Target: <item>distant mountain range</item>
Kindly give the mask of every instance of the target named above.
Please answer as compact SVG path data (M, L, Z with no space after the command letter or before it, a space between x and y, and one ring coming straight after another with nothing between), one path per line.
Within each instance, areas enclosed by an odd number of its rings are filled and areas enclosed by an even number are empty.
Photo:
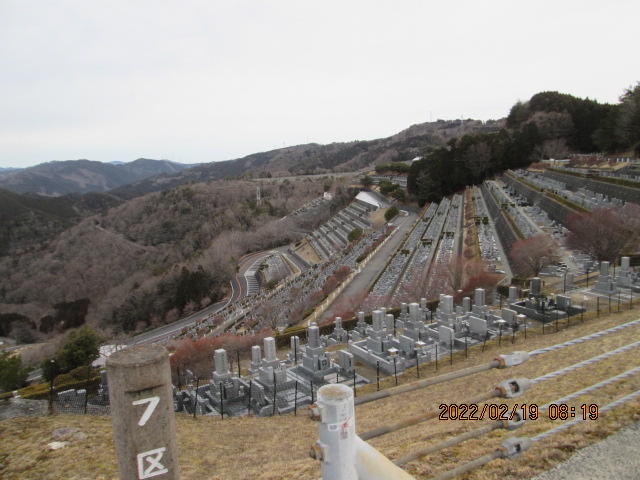
M391 137L366 141L357 141L325 145L313 144L301 145L253 154L239 159L194 165L188 165L162 160L139 159L129 163L114 162L108 163L86 160L64 161L54 161L23 169L0 169L0 187L18 193L33 193L53 197L74 193L108 192L122 199L129 199L151 192L174 187L191 181L200 182L228 178L282 176L356 171L382 163L410 160L428 148L441 146L451 138L470 133L498 131L504 124L503 120L486 122L468 119L462 120L432 122L414 125Z
M496 132L505 125L503 120L485 122L470 119L449 121L442 120L414 125L393 136L381 139L330 144L326 145L312 144L301 145L252 154L239 159L202 164L173 174L166 174L148 178L119 187L110 193L122 199L129 199L152 192L175 187L188 182L202 182L233 178L280 177L302 175L348 172L371 168L377 164L411 160L430 148L436 148L444 145L449 139L467 134Z
M115 164L86 160L54 161L22 169L0 169L0 187L18 193L35 193L46 196L60 196L71 193L105 192L126 184L139 181L160 174L174 174L193 166L162 160L139 159L129 163Z

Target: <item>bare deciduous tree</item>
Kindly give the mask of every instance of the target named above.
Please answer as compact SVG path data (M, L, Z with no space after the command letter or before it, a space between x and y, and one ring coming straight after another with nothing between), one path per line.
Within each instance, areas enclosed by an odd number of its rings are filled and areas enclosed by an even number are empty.
M543 141L542 143L535 148L535 153L537 157L541 159L545 158L556 159L563 159L568 155L569 151L566 140L563 138L556 138Z
M534 114L530 120L536 124L542 136L545 140L564 138L572 133L574 126L572 118L570 114L566 112L547 112L539 111Z
M554 238L548 235L540 235L520 240L513 245L510 252L510 258L515 269L520 276L526 278L538 275L541 269L556 263L560 260L560 249L558 244Z
M488 170L491 164L491 147L485 142L480 142L472 145L466 150L465 157L466 163L475 179L482 178L483 174Z
M599 261L608 261L613 262L622 251L637 242L639 232L632 230L637 218L633 218L633 213L637 213L637 209L630 208L626 210L618 208L595 208L592 213L576 214L568 217L566 222L570 232L566 242L570 247L590 255Z
M448 275L448 285L450 289L456 292L462 288L465 277L465 264L467 263L464 258L460 255L456 255L451 257L447 265Z

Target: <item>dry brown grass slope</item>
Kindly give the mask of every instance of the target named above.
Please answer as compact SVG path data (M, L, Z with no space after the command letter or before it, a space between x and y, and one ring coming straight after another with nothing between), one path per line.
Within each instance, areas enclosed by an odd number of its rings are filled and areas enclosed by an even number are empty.
M320 464L307 456L308 449L317 438L317 425L304 415L267 418L196 418L179 415L177 423L179 455L183 479L253 479L264 480L287 479L316 479L320 477ZM19 418L0 422L0 476L4 479L117 479L110 419L105 417L52 416L41 418ZM479 394L492 391L497 383L512 377L537 377L639 340L640 326L634 326L598 339L535 357L525 364L506 370L495 370L356 407L356 429L361 432L437 407L442 403L461 403ZM576 450L600 440L640 418L640 400L636 399L593 420L587 421L537 443L519 459L495 461L463 477L469 479L529 478L565 460ZM585 316L585 323L573 322L569 328L547 330L545 336L536 330L528 329L528 339L518 336L514 346L508 341L488 343L484 354L479 347L471 350L468 358L456 353L452 367L445 358L439 364L438 375L492 360L496 355L514 350L532 350L560 343L633 320L638 317L637 309L600 317ZM497 430L486 436L423 458L408 465L407 470L418 479L427 479L493 450L508 436L533 436L564 422L548 420L548 413L541 413L539 420L533 420L516 432ZM519 398L504 403L510 404L543 404L637 366L639 362L638 350L634 349L555 379L538 384ZM488 421L446 421L432 420L373 440L369 443L391 458L483 425ZM640 376L636 375L573 401L569 405L596 404L601 406L640 388ZM84 441L73 442L65 448L53 451L47 449L53 429L62 427L77 426L89 437ZM432 366L425 365L420 370L421 378L437 375ZM398 379L402 384L416 379L415 372L409 372ZM386 379L386 386L393 386L393 379Z

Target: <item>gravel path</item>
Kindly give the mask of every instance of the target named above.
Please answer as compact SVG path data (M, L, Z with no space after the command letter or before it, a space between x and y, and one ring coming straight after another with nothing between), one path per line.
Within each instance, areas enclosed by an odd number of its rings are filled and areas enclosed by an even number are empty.
M602 441L587 447L579 451L568 460L550 470L531 479L532 480L640 480L640 422L636 422Z
M0 420L25 416L43 416L48 414L48 402L45 400L32 400L11 398L8 403L0 405Z

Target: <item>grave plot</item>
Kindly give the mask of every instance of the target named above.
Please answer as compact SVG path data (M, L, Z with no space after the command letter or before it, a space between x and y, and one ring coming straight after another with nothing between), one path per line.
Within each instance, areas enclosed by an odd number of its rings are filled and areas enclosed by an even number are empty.
M583 312L582 307L572 307L570 298L562 295L557 295L554 300L546 298L542 291L542 280L536 276L531 280L530 287L530 291L528 297L522 301L513 301L513 296L510 288L509 306L515 311L527 317L544 323L548 323Z
M402 298L408 294L407 289L415 282L419 282L424 273L425 263L430 257L433 246L433 240L436 239L436 244L447 217L446 214L451 206L451 200L445 197L440 204L434 203L429 206L418 223L404 243L398 250L379 278L367 300L368 303L377 302L386 303L391 296L393 304L398 304Z
M472 219L475 227L473 231L480 255L480 259L484 260L494 268L493 262L499 262L501 259L494 232L489 220L489 216L480 189L476 187L470 187L468 198L472 201L470 210L465 205L465 229ZM473 236L469 239L465 238L465 246L473 246L472 242ZM467 230L466 235L471 234Z
M371 327L364 322L364 312L358 312L358 324L351 334L352 340L349 344L349 350L357 359L390 375L401 373L408 368L448 355L452 352L504 335L512 335L526 323L526 317L509 308L504 308L500 311L491 310L485 303L485 289L475 289L473 303L471 298L465 296L461 306L454 306L452 295L440 295L439 306L433 315L426 307L426 300L422 299L421 304L402 304L398 319L387 313L385 308L373 310ZM515 286L511 292L513 301L517 301Z
M409 236L398 250L390 262L380 276L374 286L370 295L371 298L390 296L395 289L399 279L406 266L409 261L412 254L426 228L425 221L420 221L411 232Z
M276 357L275 339L271 337L264 339L264 358L260 346L252 346L252 357L248 377L239 377L229 370L227 352L223 349L216 350L214 358L214 371L208 384L204 385L189 386L186 390L174 391L176 411L185 412L191 414L233 416L251 414L261 416L292 413L296 410L312 403L315 391L323 385L333 383L344 383L354 388L369 383L368 379L356 374L354 356L345 350L339 351L339 360L336 364L325 350L317 325L312 324L307 333L309 343L301 347L298 337L291 337L291 351L284 362Z
M538 228L536 224L530 220L521 207L527 201L520 196L513 197L506 190L498 189L502 194L502 198L507 200L503 203L503 207L518 229L521 235L525 238L529 238L542 234L542 230Z
M397 374L416 364L430 361L432 357L427 346L433 343L429 338L425 325L426 312L422 311L418 304L410 304L408 314L404 303L402 316L403 320L397 320L390 314L386 314L386 310L374 310L372 316L372 325L370 326L364 323L364 312L359 312L359 321L353 336L354 340L349 343L349 351L354 357L372 367L378 368L383 372L389 375ZM401 328L403 335L395 336Z
M445 226L434 257L430 267L427 281L426 292L426 297L434 297L440 292L447 290L446 281L448 275L448 266L452 256L456 247L455 240L457 235L460 235L459 229L460 223L461 208L452 208L447 213L445 220Z
M620 206L624 204L623 200L600 193L597 193L584 187L580 187L574 191L569 188L565 183L549 178L541 174L531 172L524 170L517 170L512 172L516 177L525 178L529 182L547 191L549 191L566 199L575 204L590 210L600 207L605 207Z
M348 244L348 236L351 231L356 228L360 228L365 231L372 229L372 223L369 217L373 212L385 206L377 199L373 195L361 192L351 204L343 209L306 237L309 242L323 262L327 261L336 254L341 252Z
M615 283L618 289L633 289L633 291L640 291L640 273L630 267L630 257L621 257L621 265L617 272L617 276L615 278Z

